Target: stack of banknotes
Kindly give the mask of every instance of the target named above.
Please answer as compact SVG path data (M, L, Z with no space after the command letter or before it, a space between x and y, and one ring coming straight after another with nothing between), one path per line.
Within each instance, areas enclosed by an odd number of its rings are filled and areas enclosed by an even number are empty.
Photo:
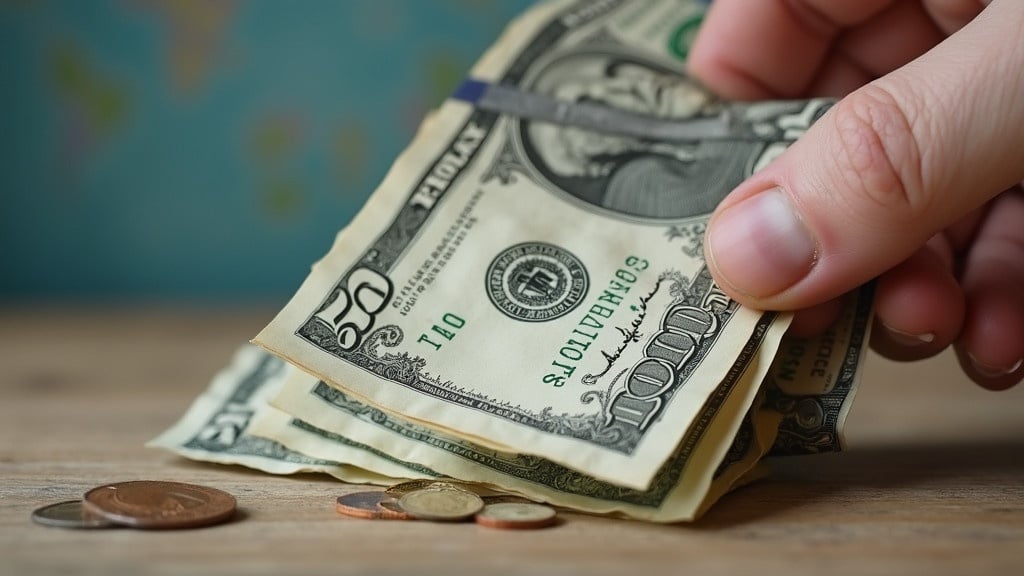
M195 459L246 465L277 474L316 470L350 482L391 484L400 479L454 477L577 510L663 522L693 520L731 489L757 477L763 457L842 450L842 427L857 386L871 315L870 289L849 295L840 321L817 339L786 339L790 315L742 308L714 284L704 260L703 236L710 213L726 193L793 143L832 103L826 100L725 103L684 75L686 55L706 7L695 0L581 0L541 3L511 24L450 99L429 116L357 217L344 229L283 310L217 377L179 423L151 443Z

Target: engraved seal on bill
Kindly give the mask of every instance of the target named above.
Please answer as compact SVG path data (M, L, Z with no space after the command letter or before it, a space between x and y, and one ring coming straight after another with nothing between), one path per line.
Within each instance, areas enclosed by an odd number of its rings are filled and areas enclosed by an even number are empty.
M585 296L589 287L589 278L583 263L575 256L563 248L543 242L526 242L509 247L497 255L488 268L485 281L487 293L491 301L501 312L514 319L529 322L541 322L555 319L568 313L578 306Z

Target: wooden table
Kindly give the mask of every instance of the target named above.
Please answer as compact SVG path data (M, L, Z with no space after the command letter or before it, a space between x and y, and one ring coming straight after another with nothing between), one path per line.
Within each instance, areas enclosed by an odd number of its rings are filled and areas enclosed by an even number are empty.
M847 430L854 449L846 454L793 459L777 464L774 477L731 494L697 524L668 526L567 514L559 528L518 534L464 525L368 521L339 517L332 506L340 484L318 476L276 477L240 468L193 463L142 445L176 420L236 348L270 318L272 310L97 308L7 308L0 309L0 574L344 574L628 574L817 574L1024 574L1024 387L999 394L979 390L963 378L950 355L923 364L897 365L871 356ZM79 497L86 489L106 482L144 478L198 482L223 488L235 494L243 511L240 520L220 527L174 532L60 530L34 525L28 516L39 505Z

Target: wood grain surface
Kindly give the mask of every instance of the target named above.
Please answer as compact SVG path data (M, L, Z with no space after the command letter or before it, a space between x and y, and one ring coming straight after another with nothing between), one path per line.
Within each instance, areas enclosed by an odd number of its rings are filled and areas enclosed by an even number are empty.
M198 464L142 445L174 422L236 348L272 317L271 309L234 310L112 307L15 309L0 307L0 574L190 574L617 574L771 575L894 574L1024 574L1024 387L994 394L974 387L960 372L951 354L923 363L900 365L870 356L860 391L847 425L852 450L844 454L790 459L773 464L773 476L729 495L702 520L690 525L657 525L565 513L559 526L542 531L504 532L475 526L349 519L334 512L335 497L360 488L317 476L276 477L235 467ZM150 532L127 530L70 531L34 525L29 519L33 508L79 496L96 484L135 479L157 479L203 483L235 494L242 513L229 525L186 531Z

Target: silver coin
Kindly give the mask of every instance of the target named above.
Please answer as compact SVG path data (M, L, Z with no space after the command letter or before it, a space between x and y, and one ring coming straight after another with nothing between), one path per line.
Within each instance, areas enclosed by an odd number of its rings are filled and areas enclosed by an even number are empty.
M116 525L100 517L87 512L83 508L83 502L79 500L74 500L57 503L42 507L33 511L31 518L35 522L42 525L53 527L80 529L110 528Z

